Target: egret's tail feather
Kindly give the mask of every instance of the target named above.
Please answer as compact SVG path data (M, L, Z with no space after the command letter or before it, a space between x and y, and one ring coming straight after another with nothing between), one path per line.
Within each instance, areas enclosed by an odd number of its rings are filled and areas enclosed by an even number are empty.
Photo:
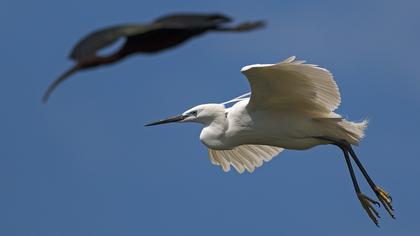
M368 124L368 120L363 120L362 122L358 122L358 123L345 120L346 119L342 119L339 123L340 127L345 130L345 131L349 137L354 142L349 142L357 145L365 135L365 128L366 130Z
M322 123L323 131L323 135L333 138L339 139L343 139L351 144L356 145L362 140L365 135L365 130L367 127L368 121L364 120L361 122L354 122L348 121L343 118L339 117L332 117L328 118L315 118L315 120Z

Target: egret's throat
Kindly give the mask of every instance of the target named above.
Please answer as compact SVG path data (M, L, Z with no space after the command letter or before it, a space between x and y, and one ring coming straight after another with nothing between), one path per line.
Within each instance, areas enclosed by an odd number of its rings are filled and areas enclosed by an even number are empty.
M205 126L202 131L200 135L200 140L208 147L214 149L226 149L227 147L226 139L225 138L225 134L228 128L228 123L224 113L216 117L211 121L209 122L203 123Z

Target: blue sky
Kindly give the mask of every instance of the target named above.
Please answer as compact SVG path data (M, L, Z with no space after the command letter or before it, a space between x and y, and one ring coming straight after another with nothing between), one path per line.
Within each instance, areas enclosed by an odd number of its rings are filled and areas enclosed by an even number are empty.
M0 84L0 235L308 235L414 235L419 233L418 216L420 209L419 167L420 71L418 60L420 52L420 3L416 1L164 1L61 1L43 0L35 1L1 0L0 5L0 26L2 30ZM242 66L255 63L274 63L292 55L332 70L342 95L342 105L337 112L352 120L368 118L370 122L366 137L356 150L374 180L393 195L397 220L391 220L381 207L381 229L376 228L363 211L354 193L350 178L340 151L331 146L322 146L306 151L286 151L251 174L223 173L220 168L210 164L206 149L199 141L200 125L189 124L144 128L144 123L181 112L200 103L221 102L248 91L248 84L239 71ZM266 29L245 34L209 34L173 50L154 56L136 56L113 66L76 74L55 92L46 106L40 102L42 94L49 83L72 64L66 57L76 41L91 30L118 23L149 21L161 15L174 12L223 12L240 21L262 19L269 23ZM362 184L364 191L373 196L366 184Z

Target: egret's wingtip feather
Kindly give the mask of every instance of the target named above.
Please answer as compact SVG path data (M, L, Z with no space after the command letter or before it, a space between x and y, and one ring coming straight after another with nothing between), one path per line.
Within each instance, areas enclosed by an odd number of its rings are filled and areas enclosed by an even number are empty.
M241 68L241 72L244 73L245 72L254 66L255 64L251 65L248 65Z
M283 149L278 147L263 145L242 145L238 146L231 150L217 150L209 149L209 157L212 164L222 166L223 171L227 172L230 170L230 166L233 166L236 171L241 174L246 170L248 173L253 173L256 168L262 166L263 162L271 160L275 156L279 154Z

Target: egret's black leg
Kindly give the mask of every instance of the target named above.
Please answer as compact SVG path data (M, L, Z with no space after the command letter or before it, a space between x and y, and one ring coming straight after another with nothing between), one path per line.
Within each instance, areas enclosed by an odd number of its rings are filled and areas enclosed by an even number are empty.
M386 210L389 214L391 217L395 219L395 217L393 213L393 208L391 204L392 200L391 196L385 191L380 187L376 185L370 177L355 153L350 144L346 144L347 148L351 156L355 162L365 178L372 189L375 193L378 198L384 206Z
M368 215L377 226L379 227L377 218L380 218L378 212L373 208L373 204L380 206L380 204L362 193L358 184L357 181L351 162L349 154L350 150L349 149L350 144L347 142L343 140L333 139L335 138L326 137L320 136L322 137L314 137L328 142L338 147L342 150L349 170L352 180L354 188L356 192L358 198Z
M354 172L348 152L345 147L340 144L334 144L336 145L342 150L352 179L352 182L358 198L361 203L363 208L364 208L368 215L375 224L379 227L378 220L377 218L380 218L379 214L373 206L372 204L375 204L379 206L378 202L373 200L362 193L359 186Z
M240 24L236 26L230 27L219 27L213 30L216 31L222 31L227 32L225 31L235 32L248 31L263 27L265 26L265 22L263 21L257 21L253 22L245 22Z

